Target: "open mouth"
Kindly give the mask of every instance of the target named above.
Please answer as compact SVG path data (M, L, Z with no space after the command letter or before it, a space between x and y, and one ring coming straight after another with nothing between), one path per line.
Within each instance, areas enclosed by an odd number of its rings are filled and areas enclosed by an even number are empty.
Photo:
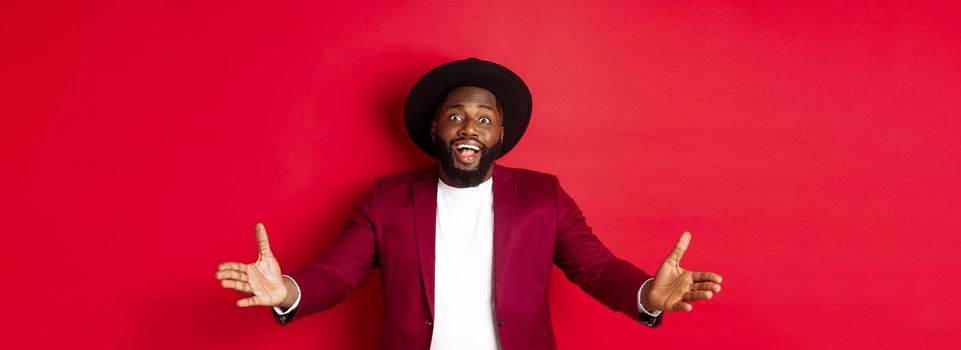
M454 150L455 158L461 163L469 165L474 164L480 158L481 154L481 147L471 144L462 143L454 145Z

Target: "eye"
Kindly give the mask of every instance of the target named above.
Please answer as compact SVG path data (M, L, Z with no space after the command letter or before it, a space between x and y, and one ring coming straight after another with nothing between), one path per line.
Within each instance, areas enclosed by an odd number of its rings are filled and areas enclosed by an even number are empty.
M455 115L457 114L449 116L451 117L448 118L453 121L461 121L463 118L459 115Z
M479 119L479 122L483 124L489 124L491 123L491 119L487 117L483 117Z

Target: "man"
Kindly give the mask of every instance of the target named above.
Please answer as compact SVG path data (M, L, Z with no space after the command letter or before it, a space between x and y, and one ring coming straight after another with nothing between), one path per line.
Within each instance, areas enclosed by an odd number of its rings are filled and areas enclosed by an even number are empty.
M713 273L684 271L678 264L691 239L686 231L653 277L625 261L617 258L592 234L575 202L563 191L554 175L494 165L494 160L513 149L526 129L531 113L531 94L522 80L507 68L491 62L469 59L444 64L425 75L411 90L405 110L406 127L415 144L439 161L439 165L380 178L374 183L373 190L350 219L340 238L320 260L284 276L270 250L263 224L254 225L261 257L253 264L230 262L221 264L216 275L223 287L253 294L237 302L237 306L271 306L281 324L333 307L361 286L375 268L381 268L384 303L382 348L429 349L552 349L556 347L549 313L548 288L553 264L558 266L572 282L612 309L654 328L662 321L661 311L691 311L691 302L710 298L720 290L721 276Z

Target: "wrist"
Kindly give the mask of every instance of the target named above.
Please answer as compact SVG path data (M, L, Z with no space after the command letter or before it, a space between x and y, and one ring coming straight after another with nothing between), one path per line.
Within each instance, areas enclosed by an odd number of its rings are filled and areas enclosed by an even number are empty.
M295 302L299 296L299 288L290 276L283 275L283 285L285 289L286 295L282 302L278 306L284 309L288 309L293 306Z

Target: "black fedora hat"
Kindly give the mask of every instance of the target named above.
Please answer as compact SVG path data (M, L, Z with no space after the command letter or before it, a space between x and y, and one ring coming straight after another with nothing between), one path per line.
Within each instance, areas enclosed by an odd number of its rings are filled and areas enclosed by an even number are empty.
M417 146L427 154L436 158L430 131L431 122L434 118L438 106L450 91L463 86L474 86L486 89L492 92L503 110L504 137L498 158L507 153L518 143L528 126L532 109L532 98L528 88L521 78L507 68L495 63L474 58L470 58L443 64L424 75L413 87L408 96L405 107L405 121L408 134Z

